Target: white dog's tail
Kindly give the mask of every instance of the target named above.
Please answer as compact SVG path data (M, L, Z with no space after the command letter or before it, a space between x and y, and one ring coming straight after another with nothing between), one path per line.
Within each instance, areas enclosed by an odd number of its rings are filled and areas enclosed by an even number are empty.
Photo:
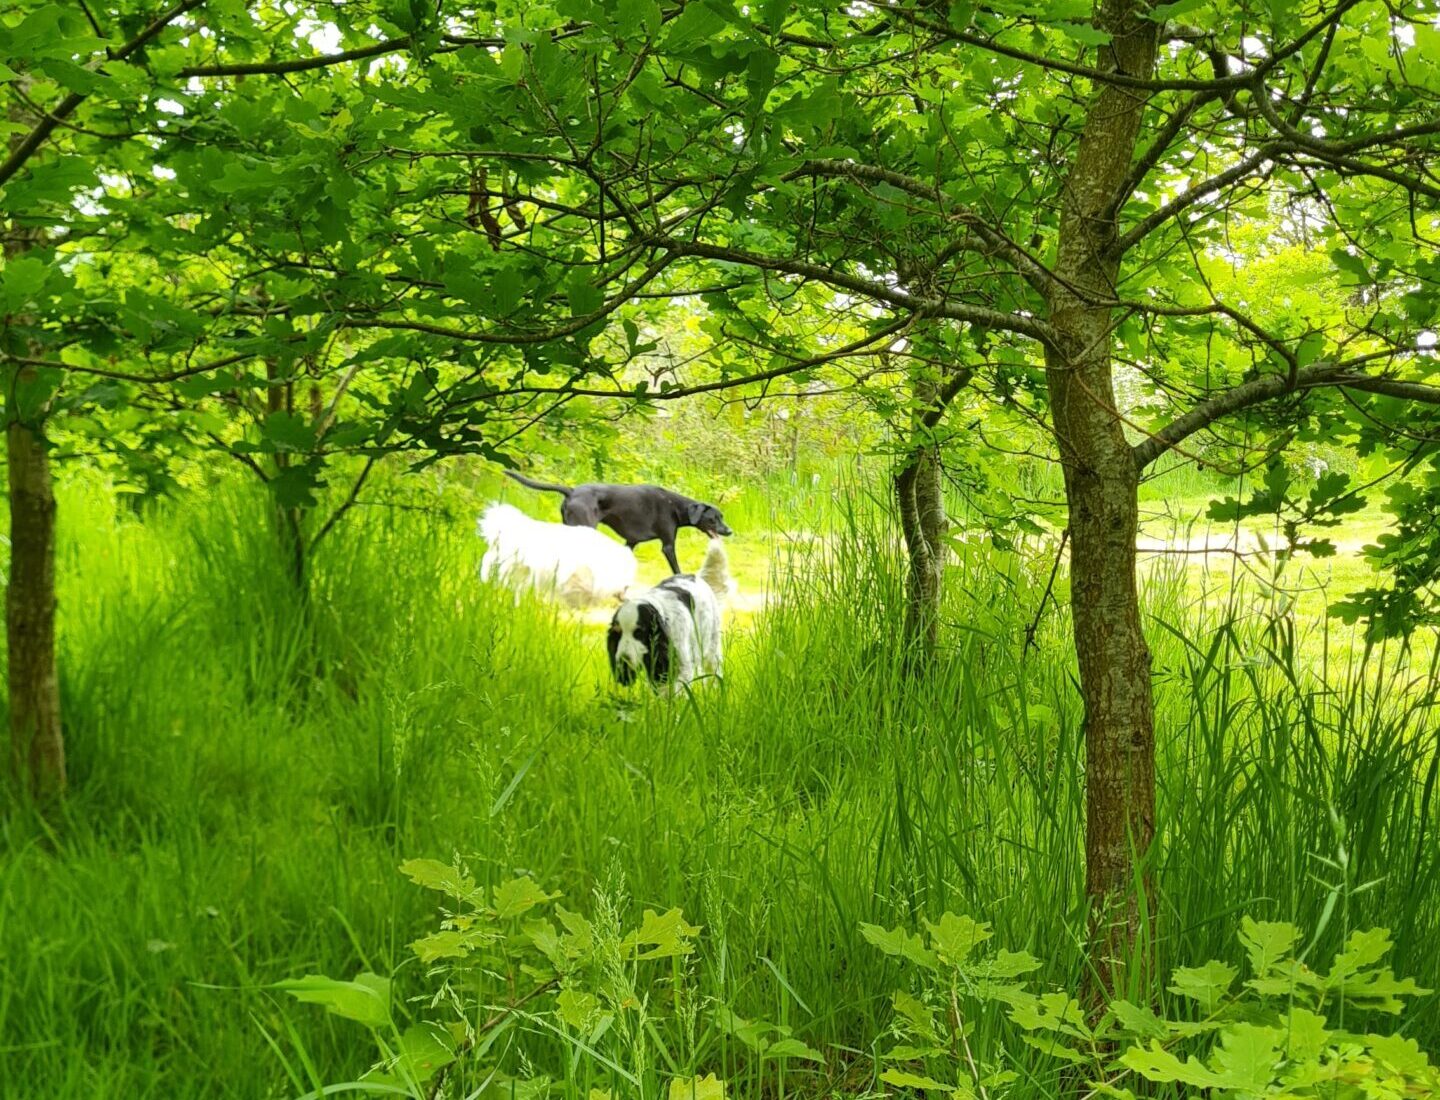
M698 575L713 591L718 601L722 603L732 595L736 586L728 570L728 558L722 539L712 537Z

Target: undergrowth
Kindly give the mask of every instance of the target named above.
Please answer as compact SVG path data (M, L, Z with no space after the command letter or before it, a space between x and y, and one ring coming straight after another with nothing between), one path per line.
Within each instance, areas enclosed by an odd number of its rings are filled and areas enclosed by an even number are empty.
M713 1075L736 1095L851 1096L882 1088L898 987L933 1001L940 986L867 940L866 926L920 931L941 913L969 914L1009 950L1034 957L1033 990L1077 990L1083 982L1083 769L1062 573L1027 649L1052 562L964 541L950 579L944 651L928 676L914 677L894 645L903 580L894 536L868 507L848 511L829 496L812 526L802 493L785 519L825 537L774 541L774 599L729 646L726 683L671 702L611 687L599 627L480 587L468 500L443 515L397 507L358 508L315 559L306 601L287 582L259 500L226 488L133 516L93 489L70 487L61 502L62 675L74 793L58 821L13 804L0 821L0 1096L270 1097L361 1078L378 1059L353 1022L294 1002L281 984L311 975L384 977L398 1019L424 1020L440 985L408 945L435 930L432 899L396 871L408 859L462 866L490 905L496 888L521 879L622 942L654 914L683 913L693 951L643 963L672 992L645 1063L656 1089ZM1428 988L1440 983L1440 846L1436 846L1436 669L1401 652L1345 649L1342 662L1272 601L1193 607L1181 573L1158 571L1146 585L1156 675L1160 799L1154 860L1161 974L1213 959L1238 968L1242 917L1305 929L1309 959L1333 960L1353 929L1390 929L1389 967ZM536 1003L495 1079L625 1091L623 1078L580 1073L568 1023ZM1012 1073L1005 1096L1052 1095L1058 1076L1038 1074L1006 1008L967 1013L965 1036L977 1065ZM1433 998L1409 1004L1397 1031L1433 1051L1440 1031ZM1332 910L1337 820L1345 823L1346 921ZM498 1061L466 1057L456 1079L477 1088ZM518 984L465 995L500 1006L525 995ZM1166 995L1160 987L1125 993L1136 1006ZM946 1066L901 1064L902 1071L937 1076Z

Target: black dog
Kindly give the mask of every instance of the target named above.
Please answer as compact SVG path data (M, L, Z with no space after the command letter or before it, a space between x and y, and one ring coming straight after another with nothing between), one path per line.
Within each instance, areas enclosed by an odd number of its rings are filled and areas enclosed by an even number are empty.
M645 485L584 484L572 488L535 481L512 471L505 471L511 478L531 488L560 493L564 498L561 513L565 525L595 527L603 523L621 537L630 548L647 541L660 539L664 554L674 573L681 573L675 551L675 536L680 527L695 527L711 538L733 534L716 507L681 495L657 486Z

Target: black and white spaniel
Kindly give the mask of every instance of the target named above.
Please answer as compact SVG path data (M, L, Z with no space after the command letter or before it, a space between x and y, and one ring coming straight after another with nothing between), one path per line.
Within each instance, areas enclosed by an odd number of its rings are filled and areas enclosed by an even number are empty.
M703 674L721 676L722 668L721 606L732 590L725 549L719 537L711 540L699 575L678 574L623 602L611 620L607 642L611 670L618 683L629 686L643 670L654 687L674 690L684 687Z

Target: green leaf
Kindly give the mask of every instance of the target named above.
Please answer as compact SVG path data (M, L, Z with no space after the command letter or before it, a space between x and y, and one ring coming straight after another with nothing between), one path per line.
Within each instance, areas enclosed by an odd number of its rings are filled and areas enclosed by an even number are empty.
M713 1073L704 1077L697 1076L692 1078L672 1079L668 1092L668 1100L725 1100L726 1094L724 1082L718 1079Z
M306 452L313 448L315 441L314 429L305 416L286 410L279 410L269 414L260 426L261 436L271 444L275 451L286 452Z
M957 1086L939 1081L929 1077L908 1072L891 1066L880 1074L880 1079L888 1084L903 1087L930 1091L959 1092Z
M521 915L534 907L559 897L559 894L548 894L542 890L528 877L521 877L496 887L492 905L497 917L501 919L510 919Z
M561 991L557 998L557 1015L574 1030L587 1033L600 1014L601 1004L599 998L589 993L567 987Z
M1156 22L1163 22L1189 14L1206 6L1211 0L1174 0L1174 2L1158 5L1150 10L1144 17Z
M1267 976L1275 964L1288 957L1300 939L1301 932L1294 924L1279 922L1258 922L1247 916L1242 919L1239 939L1247 952L1254 977L1262 978Z
M790 1038L783 1038L769 1045L761 1056L765 1059L785 1057L813 1061L819 1063L824 1063L824 1057L820 1052L810 1047L798 1039Z
M1153 1082L1177 1082L1191 1085L1198 1088L1223 1088L1226 1084L1224 1078L1208 1069L1191 1055L1183 1063L1172 1053L1161 1046L1158 1040L1152 1040L1149 1048L1131 1047L1122 1054L1119 1060L1121 1064Z
M666 38L666 46L671 50L685 51L710 40L727 27L727 20L702 0L685 4L680 15L671 22Z
M1237 973L1234 967L1216 960L1212 960L1200 968L1181 967L1174 971L1169 991L1197 1001L1205 1013L1211 1012L1229 989Z
M463 959L476 949L499 939L498 934L487 926L470 924L463 928L442 930L417 939L409 945L420 961L428 965L442 959Z
M1148 1007L1136 1005L1124 999L1118 999L1109 1003L1108 1007L1111 1014L1122 1029L1131 1034L1144 1038L1166 1038L1170 1032L1164 1022Z
M641 927L623 939L620 946L627 957L639 960L646 960L688 955L693 951L693 945L690 941L701 929L697 926L688 925L684 920L682 910L678 908L673 908L660 916L648 909L644 911ZM641 947L649 947L647 951L641 951Z
M525 60L525 54L523 48L516 42L512 41L505 44L500 56L500 67L505 76L512 81L518 81L522 76Z
M1428 1056L1420 1047L1417 1039L1394 1035L1387 1036L1367 1035L1364 1040L1373 1057L1400 1073L1417 1077L1429 1069L1430 1063Z
M1112 40L1112 35L1108 32L1087 24L1068 22L1059 22L1050 24L1067 36L1087 46L1101 46L1109 44Z
M1337 953L1330 974L1331 984L1342 983L1366 968L1380 961L1392 948L1389 930L1384 927L1355 932L1349 937L1343 950Z
M436 890L462 901L476 901L477 892L474 881L457 868L432 859L409 859L400 864L399 870L414 883L428 889Z
M585 316L595 312L603 306L605 299L602 291L591 285L583 269L576 269L566 282L566 293L572 314L576 316Z
M935 969L937 962L936 954L925 947L924 942L918 934L909 933L899 927L888 931L877 925L861 923L860 928L863 937L870 943L888 955L904 958L929 969Z
M428 1082L442 1068L456 1060L454 1040L446 1030L438 1024L423 1022L406 1029L401 1038L396 1069L406 1078L419 1083Z
M1329 255L1331 260L1340 271L1355 277L1361 282L1368 283L1372 281L1367 265L1362 257L1351 254L1343 248L1331 249Z
M1220 1047L1213 1055L1212 1062L1223 1078L1225 1087L1249 1094L1261 1094L1268 1090L1280 1058L1280 1035L1276 1029L1238 1022L1221 1033Z
M1296 352L1297 361L1300 367L1309 366L1318 360L1326 347L1326 340L1324 332L1310 332L1302 339L1297 347Z
M358 1022L375 1030L390 1026L390 980L365 971L351 981L340 981L321 975L312 975L276 983L274 987L289 993L301 1002L322 1005L329 1013Z
M902 1030L911 1035L932 1043L939 1041L939 1034L935 1026L933 1010L913 995L903 991L896 991L892 997L892 1003L896 1012L904 1022Z
M924 922L931 935L931 945L941 961L953 966L958 966L965 962L974 949L992 936L988 925L979 923L967 916L958 916L947 911L937 924L928 921Z
M315 492L322 486L316 466L308 464L285 467L267 481L266 485L280 507L302 509L315 508L319 503Z

